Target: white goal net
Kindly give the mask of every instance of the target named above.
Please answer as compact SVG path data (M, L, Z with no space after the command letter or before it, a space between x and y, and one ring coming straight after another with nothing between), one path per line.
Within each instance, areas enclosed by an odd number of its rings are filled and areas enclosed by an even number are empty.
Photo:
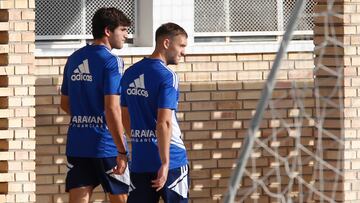
M294 10L280 47L264 88L249 128L245 142L240 150L240 155L229 185L228 192L224 198L226 203L235 202L335 202L342 200L338 193L343 186L342 179L344 175L343 167L344 153L343 149L345 144L343 136L344 126L342 111L344 104L340 98L343 98L343 68L340 67L335 47L342 47L342 43L336 40L334 24L332 16L337 15L333 13L334 1L330 0L323 4L323 9L318 9L319 13L314 13L314 18L323 19L323 24L317 25L323 29L323 36L314 36L322 39L321 43L315 43L313 80L307 81L291 81L285 89L281 89L281 85L277 79L277 74L288 44L292 37L292 33L303 13L307 0L298 0ZM330 47L332 48L331 57L327 56ZM265 121L268 127L262 127Z

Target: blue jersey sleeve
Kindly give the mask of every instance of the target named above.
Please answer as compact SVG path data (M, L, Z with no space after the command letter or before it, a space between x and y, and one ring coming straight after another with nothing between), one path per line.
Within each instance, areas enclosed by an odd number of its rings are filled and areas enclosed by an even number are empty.
M159 95L158 100L158 108L164 108L176 110L177 109L178 99L178 79L176 74L172 72L170 73L172 74L167 74L165 79L160 85Z
M104 75L104 87L103 85L105 95L119 95L121 92L120 82L121 78L121 73L123 64L121 59L117 57L112 57L105 68Z
M62 95L66 95L67 97L68 93L68 79L67 74L68 68L68 64L67 62L64 68L63 79L61 89L61 93Z
M122 80L121 81L121 94L122 96L120 97L121 101L121 106L127 107L126 97L126 93L125 90L126 92L126 87L124 83L125 83L124 79ZM126 73L125 71L123 79L124 78L125 78Z

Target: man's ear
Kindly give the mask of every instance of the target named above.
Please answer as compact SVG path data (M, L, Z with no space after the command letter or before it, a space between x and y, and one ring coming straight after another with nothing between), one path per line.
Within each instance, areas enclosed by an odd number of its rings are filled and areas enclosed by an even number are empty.
M170 39L166 38L165 38L163 42L163 45L165 49L168 49L170 45Z
M110 36L111 30L107 27L105 27L104 31L104 35L108 37Z

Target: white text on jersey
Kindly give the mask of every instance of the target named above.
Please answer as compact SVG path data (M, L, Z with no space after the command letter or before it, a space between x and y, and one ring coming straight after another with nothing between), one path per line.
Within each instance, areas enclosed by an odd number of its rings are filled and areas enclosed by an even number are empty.
M143 74L138 77L140 78L135 79L134 82L130 83L129 86L129 87L126 92L127 92L128 95L132 95L148 97L148 91L145 90L144 75L145 74Z
M78 66L79 67L75 69L72 76L71 75L71 80L74 81L85 81L92 82L92 76L89 70L89 66L88 61L87 59L83 61L83 63Z
M156 134L155 131L151 130L131 130L131 137L134 138L156 138Z
M102 124L103 122L103 117L101 116L73 116L71 120L72 123L79 123L77 124L81 123L94 124Z

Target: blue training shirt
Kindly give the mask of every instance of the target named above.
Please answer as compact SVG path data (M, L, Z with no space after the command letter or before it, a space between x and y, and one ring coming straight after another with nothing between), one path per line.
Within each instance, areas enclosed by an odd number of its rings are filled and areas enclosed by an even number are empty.
M172 109L172 130L170 146L170 161L169 168L171 169L180 167L187 164L186 150L183 142L181 139L181 132L177 121L175 112L177 109L179 93L178 86L178 76L164 64L161 60L157 59L144 58L126 70L121 81L121 105L127 107L130 115L131 127L132 159L130 171L135 172L155 172L161 167L161 162L157 144L156 130L157 112L159 108Z
M69 96L71 118L68 131L66 150L66 156L100 158L117 156L117 149L112 137L108 129L105 118L104 99L104 95L120 95L120 87L121 73L123 69L123 61L117 56L112 54L110 50L105 46L101 45L88 45L73 53L69 58L65 66L63 81L61 89L61 94Z

